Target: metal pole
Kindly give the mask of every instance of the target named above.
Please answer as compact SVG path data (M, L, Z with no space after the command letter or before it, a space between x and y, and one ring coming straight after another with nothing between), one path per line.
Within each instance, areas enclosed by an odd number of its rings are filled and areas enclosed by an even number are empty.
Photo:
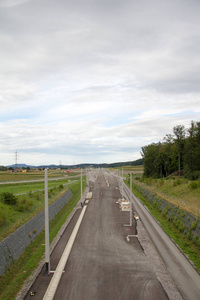
M132 174L130 171L130 226L132 226Z
M49 215L48 198L48 170L46 167L45 172L45 266L46 264L45 272L45 276L49 276L50 270L50 264L49 247Z
M89 184L89 172L87 168L86 170L86 179L87 187Z
M123 181L123 166L122 168L122 199L124 195Z
M81 202L82 200L82 167L81 169Z

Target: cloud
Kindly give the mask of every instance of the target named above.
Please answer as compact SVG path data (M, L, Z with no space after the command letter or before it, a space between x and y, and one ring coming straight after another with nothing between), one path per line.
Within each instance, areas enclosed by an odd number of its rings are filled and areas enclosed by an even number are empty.
M199 120L199 85L200 62L199 55L199 1L193 0L191 2L178 0L172 1L157 0L149 1L90 0L58 1L49 0L31 1L1 1L0 10L1 27L0 38L0 63L1 67L0 78L0 121L1 136L0 134L2 164L11 163L11 153L17 150L22 153L21 157L28 160L27 163L42 163L43 160L58 163L59 159L64 163L79 161L97 162L136 159L140 157L140 150L143 145L160 140L178 124L189 126L191 120Z

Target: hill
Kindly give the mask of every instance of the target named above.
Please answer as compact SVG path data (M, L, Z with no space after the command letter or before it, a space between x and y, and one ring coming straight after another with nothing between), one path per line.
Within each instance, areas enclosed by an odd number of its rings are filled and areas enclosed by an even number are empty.
M33 168L42 168L40 169L47 168L52 169L59 168L63 169L72 168L108 168L117 167L128 166L132 166L143 165L143 159L137 159L139 160L125 162L107 163L94 164L92 163L87 163L72 165L55 165L53 164L49 165L45 165L35 166L23 164L17 164L17 168L28 168L26 167ZM13 165L5 166L8 168L16 168L16 166L14 163Z

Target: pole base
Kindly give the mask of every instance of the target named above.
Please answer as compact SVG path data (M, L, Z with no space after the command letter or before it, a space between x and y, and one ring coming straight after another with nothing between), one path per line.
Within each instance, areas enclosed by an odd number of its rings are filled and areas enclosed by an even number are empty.
M45 262L45 275L46 277L49 276L49 262Z

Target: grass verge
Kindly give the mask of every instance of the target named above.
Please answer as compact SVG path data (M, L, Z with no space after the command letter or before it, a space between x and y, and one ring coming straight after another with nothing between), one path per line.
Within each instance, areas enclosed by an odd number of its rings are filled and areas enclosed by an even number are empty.
M33 272L38 266L41 260L44 256L44 252L45 250L44 246L45 234L43 230L34 241L30 245L21 256L18 260L14 262L4 275L0 277L0 300L8 300L15 299L16 296L21 289L25 281ZM56 216L50 223L50 243L53 239L57 234L59 230L64 223L71 212L76 205L80 198L80 181L73 183L70 187L73 196L70 200ZM87 182L83 182L83 191L85 188Z
M144 205L148 208L150 212L159 223L160 225L169 237L173 239L174 241L180 248L186 256L194 265L198 272L200 272L200 250L183 234L169 221L167 219L163 214L156 210L154 206L141 195L137 190L133 188L133 192L135 196L139 198Z
M17 200L15 205L11 205L5 204L1 197L2 193L0 193L0 241L4 239L19 227L21 226L37 214L44 209L44 190L38 191L33 193L30 188L32 186L28 183L29 190L28 188L28 193L24 195L20 195L16 196L16 200ZM64 193L66 192L73 182L74 181L60 181L57 180L53 181L49 181L48 185L49 187L48 193L49 197L49 204L51 204L56 200ZM25 188L27 184L16 184L21 186L21 188ZM43 184L44 189L44 182L39 184ZM83 177L83 181L86 179Z

